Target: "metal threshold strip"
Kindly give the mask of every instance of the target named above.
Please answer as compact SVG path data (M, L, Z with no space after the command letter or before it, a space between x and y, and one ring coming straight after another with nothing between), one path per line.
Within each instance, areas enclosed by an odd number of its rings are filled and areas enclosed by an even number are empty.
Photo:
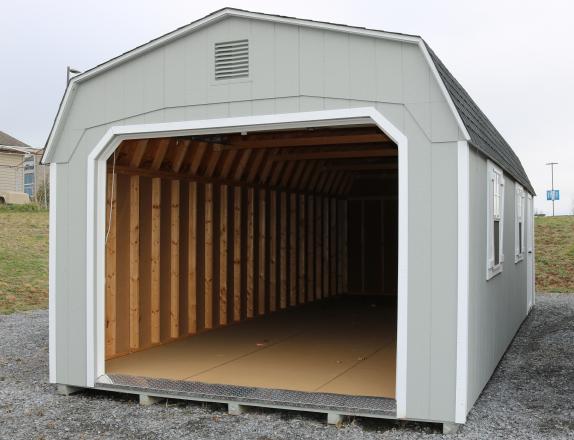
M381 418L396 418L396 403L394 399L380 397L358 396L327 393L297 391L218 384L213 384L190 381L111 374L100 376L96 382L96 388L121 392L155 395L187 400L208 401L225 403L236 402L240 404L267 407L290 409L319 412L337 412L341 414Z

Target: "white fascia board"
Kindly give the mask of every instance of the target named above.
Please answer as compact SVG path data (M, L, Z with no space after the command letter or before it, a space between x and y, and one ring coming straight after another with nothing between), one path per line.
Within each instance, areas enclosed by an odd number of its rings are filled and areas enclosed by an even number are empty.
M466 141L459 141L457 146L458 162L457 166L458 176L458 235L457 239L458 247L457 307L457 346L456 369L455 408L455 422L462 424L466 422L467 410L468 376L468 337L469 315L469 268L470 262L469 258L470 232L469 226L470 216L470 195L469 146Z
M42 163L50 163L53 156L54 145L59 134L61 123L68 110L70 103L78 84L112 68L195 31L228 17L238 17L318 29L376 38L381 38L401 42L417 44L422 52L426 61L430 68L449 107L453 113L458 125L466 140L471 139L436 68L430 57L422 38L417 36L398 34L349 26L288 17L284 17L227 8L207 16L177 30L149 42L126 53L72 78L66 91L47 142Z

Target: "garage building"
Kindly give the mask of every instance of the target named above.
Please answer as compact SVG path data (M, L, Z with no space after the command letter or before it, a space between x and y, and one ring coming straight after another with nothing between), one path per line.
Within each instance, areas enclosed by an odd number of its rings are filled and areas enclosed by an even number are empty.
M51 164L50 281L50 380L69 392L77 387L136 393L146 399L166 397L227 403L234 413L246 405L324 412L332 423L347 415L443 422L447 432L463 422L534 302L532 187L516 154L421 37L225 8L216 12L74 77L66 91L46 147L44 161Z

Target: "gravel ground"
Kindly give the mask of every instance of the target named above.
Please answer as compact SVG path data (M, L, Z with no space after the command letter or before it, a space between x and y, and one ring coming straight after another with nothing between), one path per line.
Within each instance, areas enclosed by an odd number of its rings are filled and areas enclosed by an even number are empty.
M130 438L161 439L255 439L259 440L300 439L410 439L442 437L440 425L355 419L338 428L326 425L324 416L305 413L264 410L253 410L240 416L227 416L224 406L174 401L149 407L140 407L134 397L118 394L88 391L67 397L56 395L54 386L47 383L48 339L46 310L0 317L0 439L39 439L58 438L83 439ZM539 294L535 308L525 323L469 416L467 423L458 434L444 437L467 439L523 439L574 438L574 295L553 295Z

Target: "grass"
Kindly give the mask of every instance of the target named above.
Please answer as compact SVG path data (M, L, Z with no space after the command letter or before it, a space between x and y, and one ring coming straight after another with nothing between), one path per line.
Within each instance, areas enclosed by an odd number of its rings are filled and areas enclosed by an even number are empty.
M0 206L0 314L47 307L48 289L48 212L35 205L13 206ZM558 217L536 217L536 292L574 292L574 216L562 216Z
M559 216L557 217L537 217L535 222L536 268L536 292L574 292L574 216Z
M3 314L47 307L48 295L48 212L34 205L26 205L18 206L9 205L0 207L0 313Z

